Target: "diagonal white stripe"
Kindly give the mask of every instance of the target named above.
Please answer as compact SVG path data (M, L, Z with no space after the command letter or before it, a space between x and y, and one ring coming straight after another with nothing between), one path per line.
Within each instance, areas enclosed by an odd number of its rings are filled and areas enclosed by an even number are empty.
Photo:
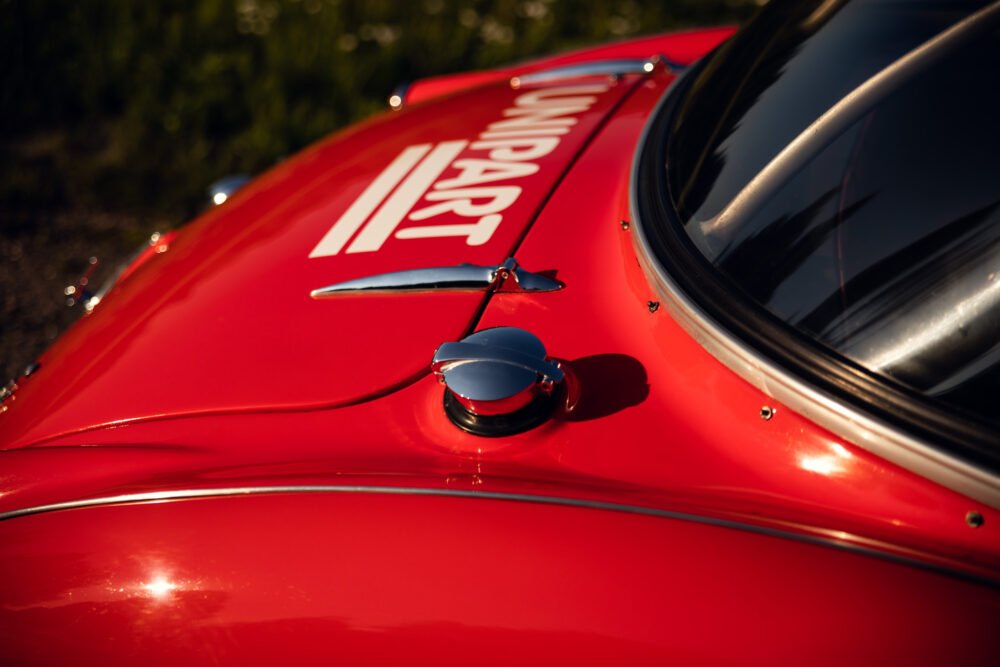
M337 255L355 233L391 191L430 150L431 144L422 144L406 148L364 191L342 215L310 253L309 258Z
M549 127L533 125L531 126L524 126L519 128L507 129L491 130L484 132L479 135L479 139L499 139L515 137L536 136L551 137L557 135L563 135L569 133L570 128L566 127Z
M347 249L348 253L377 251L394 231L404 217L414 206L440 175L467 145L467 141L442 142L420 163L372 218Z

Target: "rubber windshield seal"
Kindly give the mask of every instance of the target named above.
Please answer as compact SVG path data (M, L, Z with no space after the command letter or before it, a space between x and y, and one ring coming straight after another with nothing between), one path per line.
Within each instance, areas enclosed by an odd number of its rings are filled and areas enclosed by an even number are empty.
M709 54L675 82L665 95L649 121L633 165L632 204L641 261L648 263L647 272L657 273L694 313L699 325L714 328L718 335L732 337L758 358L751 362L769 365L855 411L904 434L907 438L955 463L955 468L976 471L980 486L989 492L970 493L965 487L955 489L995 505L1000 497L1000 435L975 417L935 403L918 392L878 375L815 341L763 309L715 267L697 249L685 232L668 187L669 151L672 128L686 93L713 54ZM926 471L902 464L918 473L937 479ZM839 429L825 422L825 426L843 436ZM722 360L743 376L741 369Z

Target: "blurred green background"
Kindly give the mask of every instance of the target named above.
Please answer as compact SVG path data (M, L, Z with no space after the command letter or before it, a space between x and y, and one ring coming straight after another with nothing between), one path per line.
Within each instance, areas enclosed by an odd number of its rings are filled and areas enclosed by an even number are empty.
M17 375L79 312L66 306L63 288L81 276L91 255L106 259L125 255L153 231L182 224L204 204L208 184L229 173L258 173L331 131L385 108L385 98L397 84L425 76L493 66L579 46L686 27L743 22L762 0L683 0L586 2L582 0L177 0L0 0L0 62L4 63L0 96L0 380Z

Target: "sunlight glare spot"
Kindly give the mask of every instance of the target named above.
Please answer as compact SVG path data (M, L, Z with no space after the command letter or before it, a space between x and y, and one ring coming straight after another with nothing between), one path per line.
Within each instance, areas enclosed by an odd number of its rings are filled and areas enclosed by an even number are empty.
M835 475L844 471L842 463L837 457L826 455L818 456L803 456L799 457L799 464L802 469L819 474L827 476Z
M158 576L148 583L142 585L147 592L155 598L160 599L164 598L171 592L176 589L176 585L162 576Z

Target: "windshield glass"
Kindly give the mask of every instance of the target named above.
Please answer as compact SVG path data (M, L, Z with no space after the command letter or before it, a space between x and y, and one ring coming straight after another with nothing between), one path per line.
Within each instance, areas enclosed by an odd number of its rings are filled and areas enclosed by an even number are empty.
M908 56L988 4L962 1L927 2L814 0L770 3L746 29L714 54L696 75L677 109L666 152L668 196L690 240L730 283L781 320L870 370L990 423L1000 424L1000 94L1000 30L992 16L941 38L925 59ZM829 134L817 140L824 122Z

